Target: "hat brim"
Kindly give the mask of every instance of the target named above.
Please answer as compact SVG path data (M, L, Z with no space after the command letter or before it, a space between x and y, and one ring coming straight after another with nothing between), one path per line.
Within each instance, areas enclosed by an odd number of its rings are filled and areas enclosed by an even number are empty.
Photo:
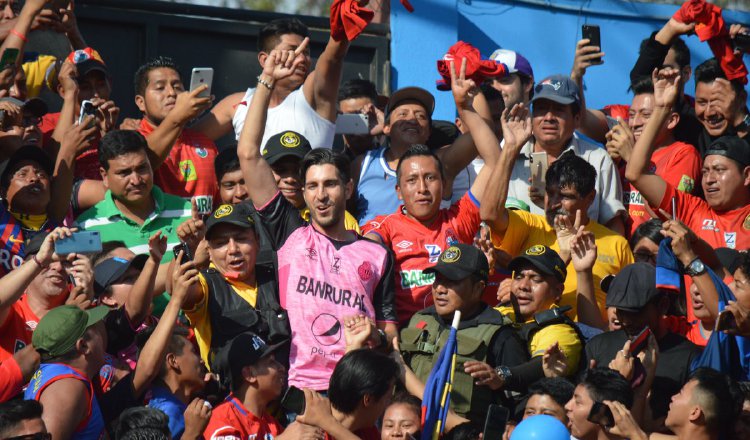
M537 101L542 99L546 99L562 105L568 105L576 103L576 99L572 98L563 97L555 94L542 92L538 94L535 94L531 100L532 104Z
M38 163L51 178L53 172L54 166L53 162L45 152L36 146L31 146L27 145L20 148L11 156L1 174L0 181L5 182L8 173L15 171L14 168L20 163L26 161L32 161Z
M432 116L435 106L435 99L433 95L426 90L419 87L405 87L394 92L391 96L387 107L386 116L390 116L391 112L402 103L406 101L415 101L420 103L428 112Z
M246 222L240 220L230 219L225 220L221 220L211 224L206 230L206 237L208 237L213 229L218 226L223 224L227 224L236 226L244 228L251 228L255 229L254 223Z
M469 277L475 272L462 269L458 267L437 264L435 266L428 268L423 271L423 274L438 273L452 281L460 281L465 279Z
M23 104L22 109L26 110L36 117L41 117L47 114L49 110L47 104L42 100L38 98L33 98L28 100Z
M106 67L99 62L95 60L90 59L82 62L76 65L77 70L80 77L82 77L93 71L101 71L105 76L109 76L109 73Z
M291 149L287 151L265 157L264 158L269 165L273 165L282 159L288 157L293 157L297 158L301 161L305 156L309 150L303 152L301 151L294 151L298 149Z
M103 320L108 313L112 310L109 307L102 305L86 310L88 317L86 328L88 328L94 325Z
M508 267L511 271L515 271L521 266L525 264L529 264L538 270L544 275L548 276L552 276L560 282L564 282L564 278L561 279L561 275L554 271L549 269L534 259L530 258L525 255L521 255L516 257L509 263Z

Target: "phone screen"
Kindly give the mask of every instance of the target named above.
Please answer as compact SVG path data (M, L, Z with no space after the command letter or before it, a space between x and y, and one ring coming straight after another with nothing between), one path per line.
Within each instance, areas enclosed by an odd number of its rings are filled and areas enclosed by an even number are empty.
M600 30L599 26L595 25L582 25L582 35L584 39L590 40L587 46L595 46L599 47L601 52L601 45ZM596 64L601 64L602 62L601 58L591 60Z
M587 419L591 422L602 426L609 427L614 426L614 417L609 407L601 402L594 402L594 403L590 412Z
M509 410L501 405L492 404L488 406L488 411L486 416L483 434L483 439L488 440L502 440L503 436L509 416Z

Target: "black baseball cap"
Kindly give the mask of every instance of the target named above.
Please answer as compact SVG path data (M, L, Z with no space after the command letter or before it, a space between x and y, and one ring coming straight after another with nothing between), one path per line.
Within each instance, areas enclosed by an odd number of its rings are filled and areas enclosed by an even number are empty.
M294 131L285 131L271 136L267 141L261 152L262 156L270 166L271 165L283 158L289 156L296 157L301 160L312 148L310 142L302 135Z
M716 254L719 261L722 265L725 268L732 274L734 274L741 264L741 260L742 256L740 251L733 249L724 247L715 249Z
M624 267L612 280L606 291L606 306L615 308L634 313L641 311L650 301L657 297L660 293L656 286L656 271L655 267L647 263L641 262L637 262Z
M433 95L425 89L418 87L404 87L393 92L390 97L386 108L385 115L388 118L393 109L394 109L406 101L415 101L421 104L427 111L430 116L433 114L435 105L435 100Z
M524 253L516 257L510 262L508 268L512 271L518 271L523 264L530 264L544 275L553 276L560 282L564 282L567 275L567 270L564 262L556 251L544 245L534 245L526 250Z
M438 273L453 281L460 281L472 275L476 275L485 281L489 275L489 266L486 256L477 248L467 244L459 243L451 246L441 253L436 265L425 270L424 273Z
M99 297L109 286L116 283L125 273L131 266L136 268L142 270L149 256L145 254L135 256L131 261L117 257L109 258L102 261L94 267L94 291L95 297Z
M8 160L0 175L0 186L5 186L9 181L12 173L17 171L19 164L26 161L30 161L38 163L51 178L54 170L54 164L52 160L43 150L36 146L30 145L26 145L18 149Z
M211 229L220 224L230 224L247 228L255 228L255 223L248 208L243 204L232 205L230 204L221 204L210 216L206 221L206 237L210 235Z
M226 385L230 385L231 389L237 389L242 380L242 368L253 365L263 358L274 353L286 343L284 342L269 346L261 337L252 332L245 332L236 336L219 349L214 359L213 365Z
M38 98L32 98L24 102L18 99L12 97L0 98L0 102L9 102L16 105L22 109L27 111L36 117L42 117L48 113L48 106L42 99Z
M750 145L743 139L736 136L722 136L711 142L705 153L704 157L711 155L721 155L738 162L742 168L750 165Z
M237 153L236 146L226 148L219 152L215 159L214 165L217 181L221 181L223 175L230 171L234 171L234 169L228 169L228 166L233 163L236 163L238 169L239 167L239 159Z

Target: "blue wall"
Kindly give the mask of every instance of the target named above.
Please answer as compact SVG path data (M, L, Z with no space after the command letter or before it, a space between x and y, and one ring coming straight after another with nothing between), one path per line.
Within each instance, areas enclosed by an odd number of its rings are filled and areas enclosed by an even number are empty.
M476 46L486 58L498 47L519 51L530 61L537 81L552 73L569 73L572 65L576 41L581 39L581 24L595 24L601 27L602 48L605 53L605 65L589 67L585 79L587 104L595 108L614 103L630 103L631 97L627 92L630 71L636 59L640 41L654 31L659 29L677 9L678 5L663 5L615 0L594 0L586 1L564 0L549 1L535 0L507 1L497 0L411 0L416 12L409 14L398 2L393 2L391 10L391 33L392 89L412 85L421 86L433 92L437 100L435 119L453 119L454 107L450 92L440 92L435 89L435 80L439 78L435 64L453 43L461 39ZM685 38L690 48L693 67L712 56L707 43L701 43L695 35ZM750 14L724 10L724 17L730 23L750 23ZM686 89L691 95L695 87L691 80Z

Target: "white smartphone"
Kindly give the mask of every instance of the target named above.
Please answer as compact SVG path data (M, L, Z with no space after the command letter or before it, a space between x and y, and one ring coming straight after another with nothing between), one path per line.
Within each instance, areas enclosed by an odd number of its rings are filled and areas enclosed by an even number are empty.
M84 100L81 104L79 117L78 122L79 125L83 123L85 116L96 116L97 109L92 102L88 100Z
M530 168L532 180L532 186L538 189L543 195L545 191L545 177L548 166L548 157L546 152L533 152L531 155Z
M369 119L368 115L359 113L353 113L351 114L339 114L336 120L336 134L360 135L369 134L370 130L369 125Z
M192 69L191 79L190 86L189 90L192 91L204 84L205 84L209 87L205 91L199 94L198 97L211 97L211 88L214 72L213 68L207 67L197 67Z

